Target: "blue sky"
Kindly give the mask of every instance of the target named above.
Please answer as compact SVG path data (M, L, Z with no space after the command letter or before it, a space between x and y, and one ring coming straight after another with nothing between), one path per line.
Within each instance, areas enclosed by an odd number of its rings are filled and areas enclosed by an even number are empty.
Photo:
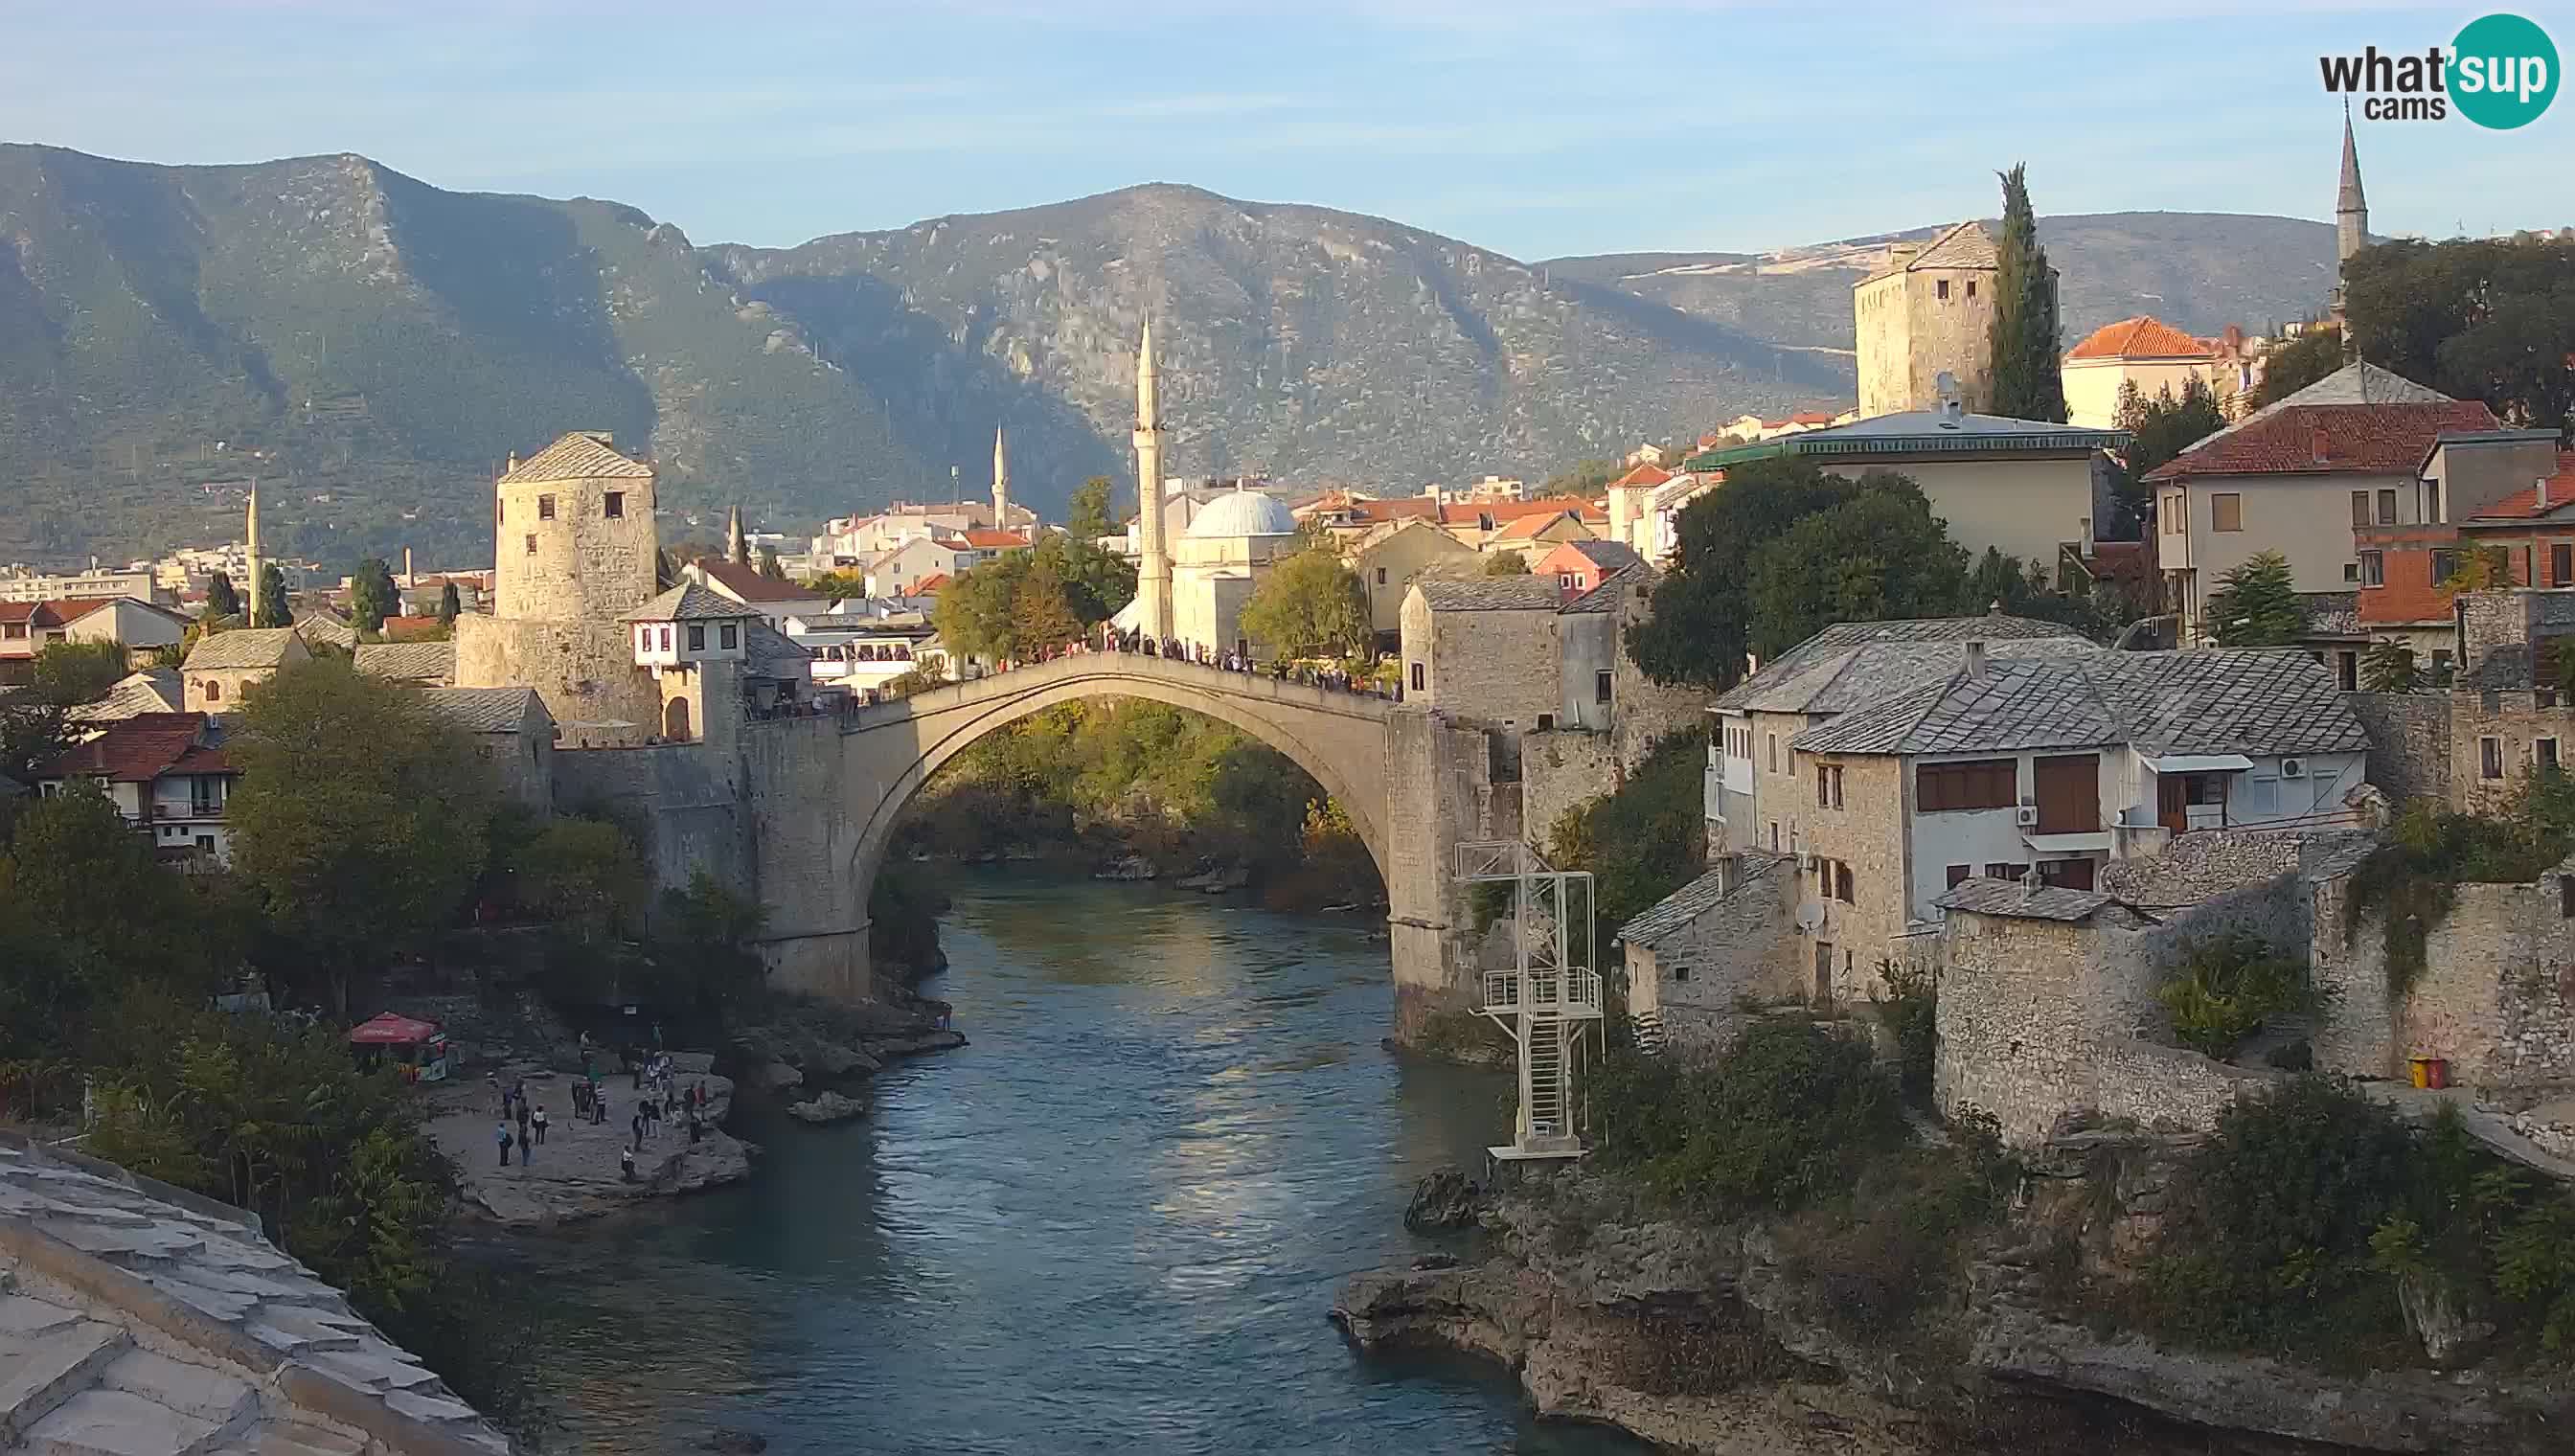
M966 3L938 6L609 3L314 4L293 0L137 0L94 6L0 0L0 137L160 162L211 163L355 150L442 187L612 197L680 225L694 240L786 245L817 235L1041 203L1155 179L1382 215L1527 259L1634 249L1755 250L1995 212L1994 169L2025 159L2043 213L2178 209L2330 217L2340 114L2317 80L2319 51L2418 50L2445 41L2482 9L2156 3L1743 5L1431 0L1410 4ZM2362 124L2361 143L2375 230L2439 235L2575 224L2575 97L2563 95L2540 122L2511 134L2450 122ZM2522 5L2575 63L2575 4Z

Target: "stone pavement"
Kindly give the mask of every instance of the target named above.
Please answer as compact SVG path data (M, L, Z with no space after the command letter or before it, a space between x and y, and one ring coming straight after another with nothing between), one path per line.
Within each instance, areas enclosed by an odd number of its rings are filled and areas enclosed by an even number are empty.
M87 1158L45 1150L0 1133L0 1452L56 1456L489 1456L510 1451L509 1441L415 1360L351 1310L340 1293L270 1244L248 1214Z
M618 1151L632 1141L631 1118L641 1099L623 1072L604 1077L610 1119L603 1126L576 1122L572 1115L571 1078L528 1063L501 1069L504 1086L515 1075L525 1075L531 1103L545 1107L552 1123L531 1164L514 1146L510 1166L499 1166L495 1136L497 1098L479 1074L423 1088L427 1131L464 1173L464 1199L493 1220L512 1227L544 1227L596 1217L642 1198L681 1194L748 1178L753 1147L712 1125L701 1143L691 1146L684 1124L665 1119L637 1157L637 1182L624 1182ZM706 1071L676 1073L674 1085L682 1089L702 1081L711 1097L712 1121L720 1122L731 1105L733 1082Z
M2419 1089L2401 1082L2361 1082L2364 1093L2418 1120L2428 1120L2444 1105L2457 1109L2464 1129L2492 1152L2562 1181L2575 1182L2575 1153L2547 1134L2546 1119L2553 1114L2575 1116L2575 1106L2565 1106L2565 1099L2533 1109L2541 1119L2535 1124L2531 1113L2515 1115L2483 1102L2474 1088Z

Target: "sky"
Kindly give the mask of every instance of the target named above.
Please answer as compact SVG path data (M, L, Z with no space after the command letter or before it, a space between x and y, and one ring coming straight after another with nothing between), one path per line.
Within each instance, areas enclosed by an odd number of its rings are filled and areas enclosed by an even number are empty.
M681 227L693 241L785 246L821 235L1039 204L1154 180L1383 216L1530 261L1599 251L1753 251L1997 214L1996 169L2024 161L2042 214L2166 209L2331 218L2342 113L2319 83L2318 54L2440 45L2483 8L2215 3L1734 4L1438 0L1393 5L965 0L958 4L548 3L261 0L0 0L0 138L162 163L228 163L352 151L444 188L615 198ZM2575 98L2563 94L2537 123L2510 133L2449 121L2358 123L2374 232L2441 236L2575 225ZM2523 6L2575 63L2575 0Z

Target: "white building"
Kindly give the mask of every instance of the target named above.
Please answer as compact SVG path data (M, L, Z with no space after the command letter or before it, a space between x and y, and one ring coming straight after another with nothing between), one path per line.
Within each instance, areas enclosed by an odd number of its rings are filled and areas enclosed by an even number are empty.
M202 859L218 864L230 862L230 831L225 822L225 804L240 772L224 757L208 715L197 712L139 714L103 723L89 738L38 768L36 778L39 793L57 795L71 778L96 780L126 820L147 836L158 856L181 863Z

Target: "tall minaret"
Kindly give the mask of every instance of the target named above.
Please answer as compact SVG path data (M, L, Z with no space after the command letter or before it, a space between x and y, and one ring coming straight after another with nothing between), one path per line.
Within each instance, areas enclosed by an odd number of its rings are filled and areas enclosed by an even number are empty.
M750 554L738 504L731 508L728 525L727 550L728 560L735 565L742 566L752 565Z
M1149 318L1145 325L1138 360L1137 396L1138 414L1133 440L1138 459L1141 554L1138 588L1141 631L1155 641L1173 638L1172 569L1165 543L1162 450L1165 432L1159 409L1159 372L1155 362Z
M2354 135L2347 102L2336 213L2337 241L2337 280L2330 299L2333 322L2342 333L2346 360L2358 357L2345 314L2348 263L2365 247L2368 229L2367 208L2357 157Z
M261 605L261 585L264 569L260 541L260 521L258 483L255 476L250 485L247 509L246 544L246 571L249 581L246 592L242 597L244 604L244 627L260 626Z
M1002 427L997 426L994 451L992 494L995 530L1008 530L1010 505L1008 467L1004 431Z

